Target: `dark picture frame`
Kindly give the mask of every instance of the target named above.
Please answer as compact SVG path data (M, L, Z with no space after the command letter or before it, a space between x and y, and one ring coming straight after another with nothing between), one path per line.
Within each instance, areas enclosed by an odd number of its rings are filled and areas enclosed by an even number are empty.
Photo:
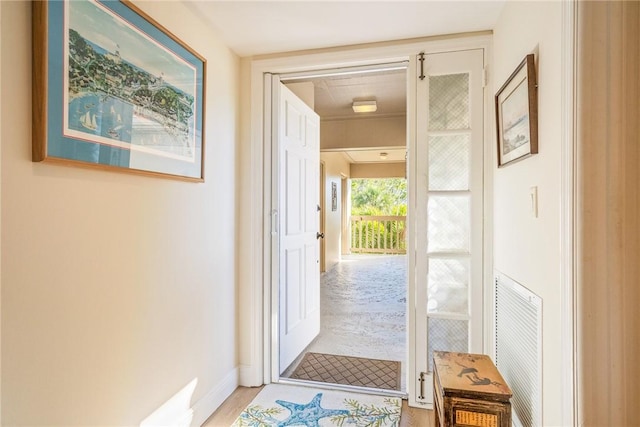
M33 1L33 133L32 156L34 163L42 161L128 172L198 182L204 181L204 136L206 60L165 28L127 0Z
M537 98L537 87L534 54L528 54L500 89L495 96L498 166L501 167L534 154L538 153Z

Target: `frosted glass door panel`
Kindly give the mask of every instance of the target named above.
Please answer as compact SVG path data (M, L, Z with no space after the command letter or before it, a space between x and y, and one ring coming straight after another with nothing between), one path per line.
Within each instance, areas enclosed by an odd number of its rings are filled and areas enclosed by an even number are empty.
M469 129L469 74L464 74L455 74L435 76L429 76L429 130L433 131L440 130L446 130Z
M461 320L443 319L430 317L428 320L428 332L429 336L428 343L428 358L430 371L432 371L433 350L434 351L468 352L468 339L469 333L467 320Z
M469 259L453 259L429 258L428 283L428 313L452 313L456 314L467 315L469 311L469 293L470 263Z
M458 135L432 136L429 139L429 191L462 191L469 190L470 163L471 159L470 134L460 134Z
M428 252L468 252L470 243L470 197L467 195L457 195L453 196L445 195L429 195L427 214L428 218Z

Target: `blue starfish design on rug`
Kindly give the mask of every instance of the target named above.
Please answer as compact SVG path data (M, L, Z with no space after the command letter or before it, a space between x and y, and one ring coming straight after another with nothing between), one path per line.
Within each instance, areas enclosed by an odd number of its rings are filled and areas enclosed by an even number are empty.
M276 400L277 404L291 411L291 415L287 419L282 421L277 424L278 427L295 426L319 427L319 420L323 418L349 414L349 410L335 410L322 408L321 405L322 393L318 393L308 404L301 404L280 400Z

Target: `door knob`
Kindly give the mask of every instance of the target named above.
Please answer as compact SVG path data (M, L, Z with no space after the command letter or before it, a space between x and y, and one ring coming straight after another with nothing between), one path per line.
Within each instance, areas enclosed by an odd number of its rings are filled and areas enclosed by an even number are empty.
M324 233L317 232L316 237L317 239L324 238Z

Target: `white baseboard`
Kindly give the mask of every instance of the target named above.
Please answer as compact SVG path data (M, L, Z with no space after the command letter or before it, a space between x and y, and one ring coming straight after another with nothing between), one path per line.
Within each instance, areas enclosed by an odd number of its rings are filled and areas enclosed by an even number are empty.
M197 378L192 381L154 412L141 422L140 427L200 427L233 392L238 387L238 368L234 368L225 377L198 401L190 405L192 395L197 385Z
M239 370L239 385L247 387L255 387L263 385L264 382L262 377L262 373L257 370L254 366L250 365L240 365Z
M238 387L239 381L238 382L239 375L238 368L234 368L227 376L191 407L190 414L185 414L191 418L191 424L185 424L194 427L200 427L215 411L233 392Z

